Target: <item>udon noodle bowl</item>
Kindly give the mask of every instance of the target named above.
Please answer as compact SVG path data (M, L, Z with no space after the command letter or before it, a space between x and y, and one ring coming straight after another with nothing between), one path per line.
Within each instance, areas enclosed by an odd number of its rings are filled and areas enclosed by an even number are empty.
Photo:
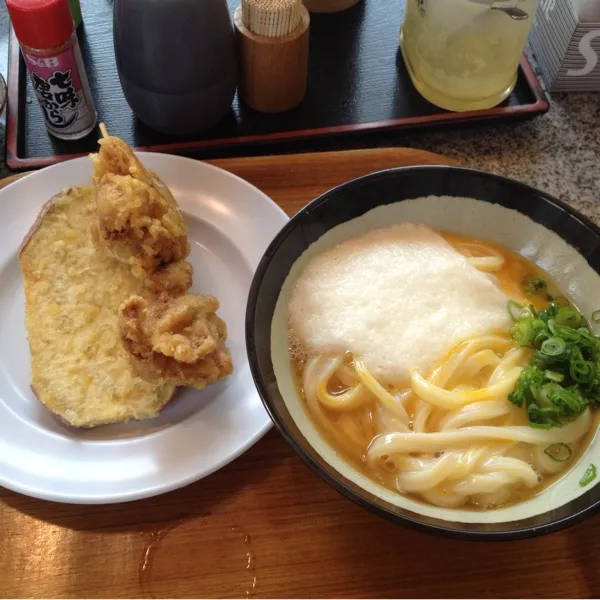
M319 432L341 457L373 481L400 494L443 508L497 508L527 499L570 468L589 441L594 424L595 375L573 369L595 369L596 344L584 320L547 275L527 259L491 242L453 235L418 224L404 223L371 230L340 242L313 256L303 267L290 294L288 306L289 350L296 386L307 411ZM575 364L577 337L583 338L581 362Z

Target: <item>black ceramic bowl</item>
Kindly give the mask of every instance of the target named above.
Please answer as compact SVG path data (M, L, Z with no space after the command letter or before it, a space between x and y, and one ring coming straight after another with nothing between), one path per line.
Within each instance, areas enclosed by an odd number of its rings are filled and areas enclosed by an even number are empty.
M246 319L247 348L254 380L266 408L278 429L307 465L339 492L377 514L418 529L454 537L493 540L515 539L550 533L578 522L596 512L600 502L600 488L595 481L583 489L579 482L586 468L600 458L600 442L597 435L582 458L552 486L526 502L499 510L469 511L435 508L395 494L371 482L338 457L318 433L305 412L291 377L287 344L287 297L307 256L347 237L375 227L403 221L421 222L432 227L500 243L537 263L549 273L586 315L597 308L600 301L600 230L591 222L565 204L523 184L495 175L455 167L410 167L381 171L346 183L322 195L295 215L272 242L259 265L250 290ZM353 220L350 233L333 228Z

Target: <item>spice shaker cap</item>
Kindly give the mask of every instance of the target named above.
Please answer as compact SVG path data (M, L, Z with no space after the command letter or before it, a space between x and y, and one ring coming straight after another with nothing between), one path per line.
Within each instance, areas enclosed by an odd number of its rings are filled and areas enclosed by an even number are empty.
M71 36L74 26L68 0L5 0L16 36L20 43L32 48L41 49L51 48L61 45Z

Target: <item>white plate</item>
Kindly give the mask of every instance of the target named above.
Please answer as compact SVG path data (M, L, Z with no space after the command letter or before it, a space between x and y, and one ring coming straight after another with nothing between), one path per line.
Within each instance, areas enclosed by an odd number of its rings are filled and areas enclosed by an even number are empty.
M30 392L30 359L25 326L23 281L17 258L18 247L43 205L54 193L71 184L89 185L91 165L87 158L73 160L31 174L0 191L0 438L0 485L37 498L74 503L108 503L132 500L167 492L207 476L236 458L265 434L271 423L256 392L247 361L244 330L246 300L253 273L270 241L288 219L284 212L264 194L245 181L225 171L192 159L152 153L139 153L141 160L169 186L186 217L192 249L190 259L194 269L194 291L213 294L221 300L220 314L228 323L228 343L234 362L235 374L202 390L182 389L157 419L79 431L62 424Z

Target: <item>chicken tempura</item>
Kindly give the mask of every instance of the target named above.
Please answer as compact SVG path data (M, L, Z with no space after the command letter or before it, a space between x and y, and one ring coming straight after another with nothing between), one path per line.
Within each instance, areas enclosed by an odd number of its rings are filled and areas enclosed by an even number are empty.
M227 330L225 323L215 314L220 305L216 298L188 292L192 285L192 265L185 260L190 251L185 222L172 193L155 175L146 169L124 141L108 135L105 126L101 125L103 138L100 142L100 151L90 157L94 165L93 181L95 185L98 229L92 234L115 258L130 265L132 272L140 281L139 292L126 298L118 310L119 335L136 374L150 383L167 383L200 389L233 371L231 356L225 345Z
M226 323L215 314L220 304L215 297L196 294L186 294L175 298L150 300L139 296L130 296L119 308L119 325L122 343L128 352L139 375L149 382L167 382L200 389L233 371L231 356L225 344L227 334Z
M105 126L101 125L103 137L100 141L100 151L90 157L94 165L93 180L96 190L96 202L98 218L99 236L114 257L130 265L134 275L141 278L160 266L185 259L189 254L190 249L187 239L187 227L176 202L168 188L152 173L145 168L126 143L116 137L109 136Z

